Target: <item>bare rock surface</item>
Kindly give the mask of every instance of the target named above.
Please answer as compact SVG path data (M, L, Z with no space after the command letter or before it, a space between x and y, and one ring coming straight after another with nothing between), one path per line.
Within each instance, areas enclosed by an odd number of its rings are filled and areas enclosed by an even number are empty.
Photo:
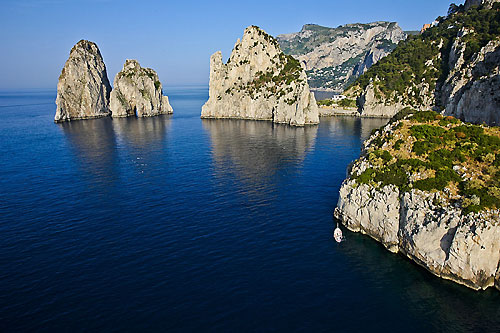
M242 119L265 120L297 126L319 123L319 113L314 94L310 92L305 71L297 60L283 53L275 39L256 26L246 28L242 39L237 41L227 63L223 64L221 52L217 52L210 57L210 74L209 99L202 108L201 118L237 118Z
M444 114L451 115L469 122L478 123L485 123L494 126L500 126L500 39L496 39L491 41L476 54L470 63L464 64L463 60L466 42L462 39L468 34L461 31L450 52L450 63L452 69L442 88L442 102L446 107Z
M163 96L162 89L162 85L156 72L149 68L142 68L137 60L126 60L122 70L115 76L114 83L114 88L111 93L110 100L110 109L113 117L126 117L130 116L145 117L154 116L173 113L173 110L169 103L168 96Z
M95 118L107 116L111 113L108 107L111 89L107 74L105 65L99 49L95 43L85 40L80 40L71 50L70 55L63 68L58 82L57 91L55 122L60 122L74 120Z
M341 92L350 83L374 64L391 52L399 42L405 39L406 35L396 22L385 22L381 21L364 24L357 23L340 26L336 28L325 27L313 24L304 25L300 32L280 35L276 37L284 52L297 58L305 65L310 85L313 89L327 90Z
M391 252L401 253L439 277L451 280L476 290L494 287L500 290L500 210L491 209L464 214L456 199L450 200L444 197L441 192L412 189L402 194L395 185L378 186L372 183L357 183L356 178L366 170L375 167L371 164L367 151L376 139L376 133L365 142L365 153L351 167L348 177L341 186L339 198L334 214L349 230L366 234L380 242ZM393 134L391 126L398 126L395 124L386 126L383 131Z

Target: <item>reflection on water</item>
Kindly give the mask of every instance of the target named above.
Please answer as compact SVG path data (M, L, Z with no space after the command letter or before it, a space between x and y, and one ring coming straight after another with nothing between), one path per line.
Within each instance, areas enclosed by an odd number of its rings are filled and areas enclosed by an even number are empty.
M167 130L171 124L171 116L159 116L155 117L135 118L117 118L112 120L112 126L119 143L129 144L137 148L146 148L153 143L164 141Z
M165 136L170 125L171 117L167 116L159 116L157 117L137 118L133 117L112 119L108 118L93 119L82 121L67 122L58 124L75 150L75 155L82 173L88 173L94 183L115 183L120 169L118 166L120 158L134 162L140 169L144 169L151 158L152 153L164 149Z
M75 155L78 160L81 172L89 173L94 177L106 177L111 174L115 174L117 159L115 145L115 134L110 118L103 118L99 119L91 119L83 121L76 121L66 122L58 124L66 137L76 151Z
M260 182L273 175L287 164L301 164L309 149L313 149L318 129L318 126L292 127L287 125L275 124L271 122L239 120L203 120L203 126L210 134L214 161L219 172L225 173L228 162L234 167L242 180L249 180L253 182Z
M329 130L333 135L344 138L345 137L354 137L357 139L361 138L363 140L367 139L374 128L378 128L386 124L389 119L385 118L362 118L346 116L340 116L338 117L325 117L321 118L321 125L329 128Z

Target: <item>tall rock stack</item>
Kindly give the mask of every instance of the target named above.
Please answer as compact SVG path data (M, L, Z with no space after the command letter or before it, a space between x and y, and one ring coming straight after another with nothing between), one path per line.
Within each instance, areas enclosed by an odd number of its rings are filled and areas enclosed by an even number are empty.
M237 41L227 63L223 64L221 52L217 52L211 56L210 71L209 99L202 108L201 118L231 118L265 120L297 126L302 126L308 124L317 124L319 120L319 112L314 96L310 91L305 72L298 60L283 53L275 39L256 26L246 28L242 39Z
M110 112L108 108L111 87L107 76L106 67L98 47L95 43L85 40L80 40L71 50L69 58L66 62L59 79L57 90L57 97L56 101L57 107L55 118L55 122L60 122L81 119L87 119L108 116Z
M156 72L149 68L142 68L136 60L126 60L122 70L115 76L114 83L114 88L111 93L110 102L110 109L113 117L125 117L129 116L146 117L173 113L173 110L169 103L168 97L162 95L162 85Z

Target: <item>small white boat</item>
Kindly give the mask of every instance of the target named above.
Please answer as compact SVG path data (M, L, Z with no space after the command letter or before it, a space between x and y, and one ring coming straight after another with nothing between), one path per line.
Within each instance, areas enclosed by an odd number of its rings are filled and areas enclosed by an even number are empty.
M336 230L335 228L333 236L335 240L337 243L341 243L343 239L342 231L341 230L338 226L337 224Z

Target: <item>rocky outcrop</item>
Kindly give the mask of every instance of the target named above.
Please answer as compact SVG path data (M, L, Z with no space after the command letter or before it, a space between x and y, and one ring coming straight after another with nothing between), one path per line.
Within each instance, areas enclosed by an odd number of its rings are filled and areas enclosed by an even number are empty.
M387 49L375 47L373 45L367 52L362 62L357 64L354 68L353 73L351 80L358 77L364 73L373 65L386 56L389 52Z
M55 122L59 122L82 119L87 119L108 116L110 112L108 108L111 87L107 76L106 67L98 47L95 43L85 40L80 40L72 49L59 78L57 90Z
M407 106L403 104L399 103L388 103L376 97L374 88L373 84L369 84L366 88L364 92L358 97L359 111L359 115L363 117L374 117L389 118L393 116L402 109Z
M162 89L162 85L156 72L149 68L142 68L136 60L126 60L122 70L115 76L114 83L114 88L111 93L110 100L110 109L113 117L126 117L130 116L145 117L173 113L173 110L169 103L168 96L163 96Z
M348 177L341 186L338 203L334 214L349 230L366 234L380 242L392 253L401 253L439 277L451 280L477 290L495 286L500 291L500 209L488 209L478 212L464 213L461 202L465 200L453 194L453 185L446 187L444 191L423 191L413 187L403 191L393 184L382 185L371 181L365 183L358 180L361 175L377 167L373 152L374 147L384 147L391 150L388 140L395 140L402 138L396 129L402 126L397 122L386 126L381 132L385 134L376 133L366 141L362 157L351 165ZM409 177L417 179L428 171L417 167ZM403 170L411 170L403 164L397 168ZM385 135L385 141L380 141L381 135ZM415 140L406 138L400 142L407 141ZM383 178L391 177L389 173Z
M373 117L390 118L406 107L412 107L414 106L402 98L398 98L395 94L388 99L383 99L377 96L376 90L373 83L370 83L360 95L357 99L358 105L359 116L364 117ZM429 95L429 86L424 83L419 85L418 94L421 101L420 108L423 109L431 109L434 104L434 98ZM408 93L411 93L413 89L408 89Z
M463 216L461 211L453 206L434 205L437 195L415 190L405 193L401 199L396 187L387 186L380 189L374 189L367 185L357 186L353 180L346 180L341 187L339 202L334 214L349 230L366 234L380 242L389 250L395 253L400 252L437 276L457 282L477 290L495 286L500 290L498 271L500 260L500 229L499 210Z
M464 6L465 4L465 10L467 10L473 6L477 6L484 5L487 7L485 8L491 8L494 2L500 2L500 0L466 0Z
M461 30L451 49L449 59L451 71L442 87L442 104L445 105L445 114L454 116L468 122L479 123L485 123L494 126L500 125L500 85L500 39L496 39L491 41L477 53L469 63L464 63L464 55L466 48L466 43L463 38L469 33L465 30Z
M315 89L330 90L340 92L350 83L374 64L391 52L401 40L405 40L406 36L396 22L375 22L366 24L350 24L334 28L330 28L312 24L304 25L301 31L297 33L278 35L277 39L285 53L295 57L305 64L310 86Z
M356 81L344 94L357 97L360 105L360 115L365 116L392 115L404 106L409 106L419 110L432 109L442 111L444 115L451 115L468 122L483 123L493 126L500 126L500 92L498 88L500 81L500 37L494 27L500 16L499 1L483 1L466 1L466 7L453 5L449 15L445 18L440 18L438 22L422 34L414 37L401 44L375 68L369 70ZM475 5L482 5L478 9Z
M237 41L227 63L223 64L221 52L217 52L210 57L210 74L209 99L202 108L201 118L232 118L262 120L266 120L298 126L309 124L315 124L319 123L318 109L314 96L310 91L305 72L296 59L283 53L275 39L256 26L246 28L242 39Z

